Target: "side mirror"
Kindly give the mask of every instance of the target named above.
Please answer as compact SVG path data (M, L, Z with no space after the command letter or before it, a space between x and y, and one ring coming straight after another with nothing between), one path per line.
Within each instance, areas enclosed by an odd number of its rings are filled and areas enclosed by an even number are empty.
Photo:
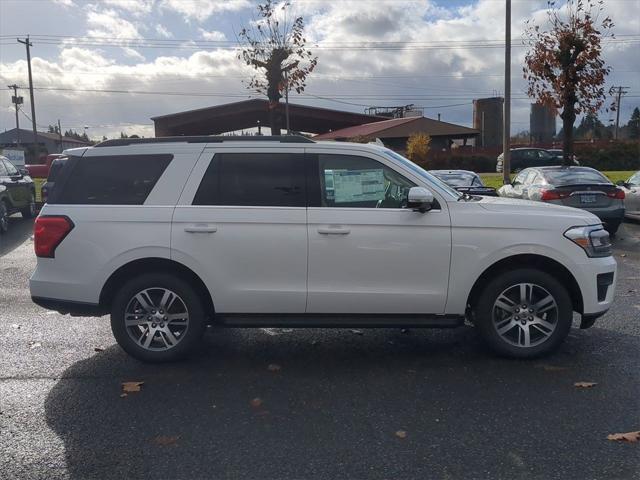
M432 209L434 201L434 197L431 191L426 188L422 187L413 187L409 189L408 198L408 202L407 207L419 212L424 213Z
M20 175L25 176L29 175L28 171L24 168L18 168L18 173L19 171Z
M618 187L619 186L627 187L627 183L623 180L619 180L615 183Z

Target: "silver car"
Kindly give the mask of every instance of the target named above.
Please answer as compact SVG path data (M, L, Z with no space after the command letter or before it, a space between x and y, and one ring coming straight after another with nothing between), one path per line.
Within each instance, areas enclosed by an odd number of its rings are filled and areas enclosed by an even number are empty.
M625 194L624 204L625 206L625 217L631 219L640 220L640 170L624 182L618 182L618 184Z
M578 208L586 210L598 216L603 223L606 230L613 235L617 230L624 217L625 209L623 201L625 197L625 192L613 184L602 174L596 170L588 167L572 166L568 167L547 167L529 168L522 171L516 176L512 183L502 186L498 191L499 196L546 202Z

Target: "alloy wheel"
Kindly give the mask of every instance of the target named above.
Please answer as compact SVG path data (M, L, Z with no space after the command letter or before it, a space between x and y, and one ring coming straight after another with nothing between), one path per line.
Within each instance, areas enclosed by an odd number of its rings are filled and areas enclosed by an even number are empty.
M559 309L555 299L545 288L533 283L519 283L506 288L495 300L492 310L492 324L501 339L511 345L522 348L527 348L537 346L549 339L556 329L558 322Z
M148 288L137 293L130 299L125 310L124 321L127 332L137 345L147 350L156 351L168 350L176 346L184 337L189 326L189 313L185 303L181 297L169 289L159 287L157 288Z

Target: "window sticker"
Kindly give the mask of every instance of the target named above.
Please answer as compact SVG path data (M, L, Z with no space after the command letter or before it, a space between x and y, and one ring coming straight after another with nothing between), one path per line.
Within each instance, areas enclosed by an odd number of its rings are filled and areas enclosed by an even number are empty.
M385 197L385 182L383 169L366 169L364 170L329 170L325 171L325 183L328 199L331 194L335 203L348 203L383 200ZM331 181L326 181L330 175Z

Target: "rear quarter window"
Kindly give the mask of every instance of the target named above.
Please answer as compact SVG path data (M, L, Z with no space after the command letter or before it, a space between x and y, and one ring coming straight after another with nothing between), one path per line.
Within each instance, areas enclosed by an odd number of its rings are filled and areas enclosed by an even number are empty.
M56 204L130 205L142 205L162 174L173 158L172 154L155 154L151 155L124 155L81 157L74 157L69 160L70 164L61 171L49 203Z

